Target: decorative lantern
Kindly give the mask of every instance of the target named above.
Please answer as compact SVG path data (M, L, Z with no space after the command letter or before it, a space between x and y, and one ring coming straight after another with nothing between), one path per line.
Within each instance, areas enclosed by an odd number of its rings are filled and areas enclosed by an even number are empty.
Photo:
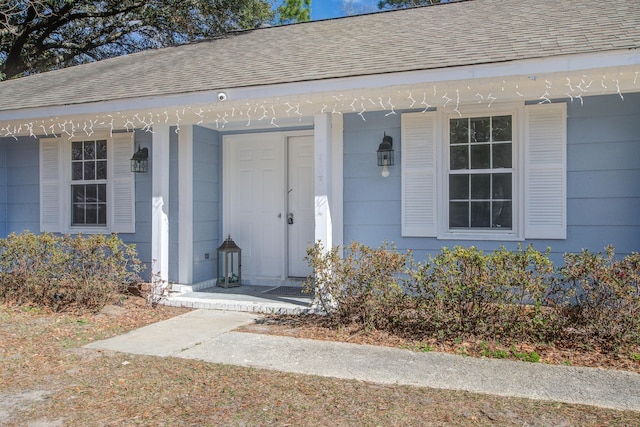
M139 145L137 153L136 152L131 159L131 172L140 173L148 173L148 149L147 147L141 149Z
M241 286L241 250L232 239L229 234L228 237L217 249L218 261L218 273L217 286L227 288Z
M391 136L387 136L385 131L382 142L379 145L377 152L377 162L378 166L382 166L382 176L386 178L389 176L389 166L394 166L394 152L392 147L393 141Z

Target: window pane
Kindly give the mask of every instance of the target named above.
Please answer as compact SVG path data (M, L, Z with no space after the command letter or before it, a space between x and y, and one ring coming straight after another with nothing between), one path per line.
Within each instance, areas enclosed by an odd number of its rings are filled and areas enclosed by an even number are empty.
M107 153L106 146L107 148L106 141L104 140L99 140L101 141L96 141L96 158L99 159L106 159L107 157Z
M450 119L450 143L455 144L468 143L468 119Z
M95 163L91 161L87 161L89 162L84 162L84 170L83 179L86 180L95 180Z
M84 185L73 185L72 188L72 202L75 203L81 203L85 201L85 192Z
M482 118L474 118L470 119L471 135L471 142L490 142L490 117L484 117Z
M92 203L93 204L87 204L86 207L86 224L94 225L97 224L97 205Z
M471 227L490 227L490 202L486 201L487 202L471 202Z
M104 204L98 204L98 209L97 224L102 225L106 225L106 205Z
M96 202L97 196L97 190L96 185L87 185L86 188L86 198L87 202Z
M463 175L451 175L449 182L449 196L451 200L461 199L464 200L469 200L469 175L465 174Z
M105 203L106 203L106 185L104 184L99 184L97 185L98 189L98 202Z
M85 224L84 208L84 204L75 204L73 205L72 214L72 225L81 225Z
M493 202L493 207L492 211L493 219L493 227L497 228L512 229L512 202L508 201L500 202Z
M481 145L475 145L471 146L471 169L490 169L490 144L483 144Z
M492 118L492 122L493 126L492 133L493 141L512 141L512 135L511 116L497 116Z
M463 146L452 146L450 149L450 169L453 170L469 169L468 152L469 148L467 144Z
M511 174L495 174L492 176L493 182L493 190L492 199L512 199L512 179Z
M82 180L83 178L83 163L81 162L73 162L72 165L72 180Z
M449 226L452 228L469 227L469 202L450 202L449 207Z
M73 142L72 145L72 160L82 160L82 149L83 143L81 142Z
M493 154L493 168L512 168L512 146L509 142L509 144L496 144L492 146Z
M471 199L485 199L485 200L490 198L490 174L479 174L477 175L471 175Z
M107 162L105 161L97 161L96 164L96 179L107 179Z
M95 142L93 141L85 141L84 144L84 159L87 160L91 160L95 159Z

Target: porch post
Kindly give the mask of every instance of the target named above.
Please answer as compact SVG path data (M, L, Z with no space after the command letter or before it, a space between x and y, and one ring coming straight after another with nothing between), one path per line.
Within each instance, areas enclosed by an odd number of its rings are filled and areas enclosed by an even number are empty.
M169 248L169 170L170 148L170 127L166 125L158 125L153 128L152 145L152 236L151 249L153 278L168 282Z
M178 205L178 225L179 229L178 246L178 281L182 284L192 284L193 278L193 176L193 126L181 126L178 138L178 196L179 200Z
M318 114L314 116L314 164L315 220L315 242L320 241L327 251L333 246L332 231L332 222L330 205L331 191L331 118L329 114Z
M331 131L331 191L330 205L332 225L332 245L343 247L344 234L343 219L343 142L344 127L342 114L332 114L330 117Z

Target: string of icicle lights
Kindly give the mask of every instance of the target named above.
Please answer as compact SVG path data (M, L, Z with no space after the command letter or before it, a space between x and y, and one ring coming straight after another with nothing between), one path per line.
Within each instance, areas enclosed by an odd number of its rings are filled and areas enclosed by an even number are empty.
M478 85L459 83L455 85L448 83L416 85L400 88L391 94L388 89L378 89L379 95L372 96L375 90L356 90L322 95L319 101L317 94L303 100L300 96L241 103L219 102L208 105L185 106L144 112L104 114L89 118L79 119L54 117L21 123L0 123L0 137L16 138L25 134L36 139L42 136L68 138L92 136L97 129L106 129L111 133L118 130L153 132L154 125L175 125L175 132L179 134L181 124L205 124L222 131L232 122L244 123L246 127L258 124L280 128L279 120L308 116L320 113L342 114L355 112L363 121L367 121L367 112L386 111L385 116L396 115L398 110L418 110L424 112L434 109L450 110L461 116L461 106L478 105L490 108L500 101L526 100L542 104L552 103L555 98L585 104L584 96L604 94L616 94L624 102L623 87L628 91L640 91L640 71L609 74L570 76L526 76L516 81L499 80Z

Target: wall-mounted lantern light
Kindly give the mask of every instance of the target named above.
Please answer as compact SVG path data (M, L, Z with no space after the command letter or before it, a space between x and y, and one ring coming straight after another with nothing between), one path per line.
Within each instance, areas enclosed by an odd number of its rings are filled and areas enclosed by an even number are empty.
M131 172L140 173L148 173L148 149L147 147L141 149L139 145L137 153L136 152L131 159Z
M384 178L389 177L389 166L394 166L394 152L392 147L393 141L391 136L387 136L385 131L382 142L381 142L377 151L377 164L383 168L381 173Z

